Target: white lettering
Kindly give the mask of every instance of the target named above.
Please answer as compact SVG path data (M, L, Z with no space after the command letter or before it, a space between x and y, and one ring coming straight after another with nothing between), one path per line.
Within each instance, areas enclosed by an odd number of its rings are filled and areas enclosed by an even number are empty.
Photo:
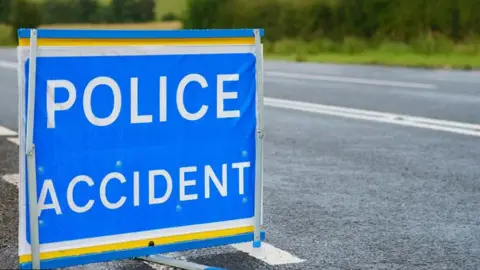
M84 182L87 183L90 187L94 185L94 184L93 180L89 177L85 175L80 175L76 177L69 183L67 190L67 201L69 206L72 211L79 213L83 213L89 210L90 210L94 203L94 200L90 199L85 206L78 206L74 201L73 196L73 192L76 184L80 182Z
M207 105L202 105L199 111L195 113L191 113L186 110L183 99L184 95L185 87L191 82L198 82L202 88L207 88L208 84L205 78L198 74L189 74L182 79L179 84L177 91L177 107L182 117L188 120L193 121L197 120L201 118L206 114L208 107Z
M70 81L66 80L47 80L47 94L46 98L47 116L47 128L55 128L55 111L67 110L72 107L76 99L76 90L74 85ZM67 101L58 103L55 102L55 92L56 88L65 88L68 92L68 97Z
M239 81L239 74L223 74L217 76L217 118L238 118L240 115L240 111L236 110L224 111L224 99L235 99L239 96L237 92L224 92L224 81Z
M240 170L239 171L239 194L242 195L244 194L244 168L246 168L250 167L250 162L237 162L239 163L234 163L232 164L232 168Z
M179 179L180 185L180 201L195 200L198 198L198 194L187 194L185 193L185 189L187 186L191 186L196 185L196 180L186 180L185 178L185 174L189 172L194 172L198 171L196 166L191 166L189 167L181 167L180 170L180 181Z
M85 88L83 95L83 109L86 119L92 124L96 126L107 126L112 124L119 118L122 107L122 93L119 84L112 78L104 76L92 78ZM56 128L56 112L69 110L75 104L77 97L75 85L71 82L67 80L47 80L47 87L46 108L47 112L47 128ZM209 85L205 77L199 74L188 74L181 79L177 86L176 99L176 104L180 116L189 121L195 121L199 120L205 116L209 108L209 103L202 104L197 111L188 111L185 104L185 92L188 85L195 82L203 89L207 88ZM239 74L219 74L216 78L216 105L217 109L216 118L236 118L240 117L240 111L238 108L233 110L225 110L225 104L227 100L234 100L238 98L238 90L225 91L225 83L239 81ZM139 77L131 77L130 82L130 123L134 124L141 123L153 123L154 113L150 112L141 114L140 109L144 101L140 102L140 92L148 94L143 100L151 100L151 91L139 91ZM158 105L155 116L157 112L159 117L159 122L166 122L168 113L168 97L167 84L168 78L160 75L158 83L159 90ZM93 93L95 89L102 85L109 88L113 95L112 102L105 102L102 104L99 102L93 102ZM113 106L108 116L100 117L93 112L92 104L99 104L96 106ZM55 99L59 88L65 88L68 92L68 97L66 101L56 103Z
M206 165L205 168L205 198L210 198L210 179L212 180L220 194L224 197L227 196L227 164L222 164L222 183L221 183L211 167L212 166Z
M135 171L134 174L134 185L133 190L134 202L134 206L139 206L139 198L140 194L139 189L139 172Z
M85 89L83 101L84 112L87 118L93 125L100 126L106 126L112 124L118 117L120 113L121 107L121 93L120 88L116 82L112 79L108 77L98 77L89 82ZM100 85L105 85L109 86L113 93L113 107L112 111L109 116L103 118L99 118L95 116L92 110L91 103L92 94L94 89Z
M43 182L43 185L40 193L38 205L38 210L39 208L38 215L40 216L42 211L45 210L51 209L55 209L56 214L58 215L62 214L62 212L60 206L53 183L51 179L48 179ZM47 193L50 193L50 198L51 196L52 203L48 204L45 204Z
M131 123L151 123L152 121L152 115L139 115L138 112L138 78L131 78L130 80L131 100Z
M174 179L179 185L178 197L180 201L187 201L196 200L205 194L204 198L209 199L213 197L218 197L214 193L218 192L221 197L228 197L228 171L230 164L221 164L221 174L220 171L220 166L216 167L209 165L205 165L201 167L193 166L179 168L178 178ZM129 196L133 196L132 201L133 206L137 207L141 205L140 176L140 171L133 171L127 176L118 172L113 172L109 173L99 182L98 195L101 202L105 208L114 210L124 206ZM162 169L148 171L148 201L150 205L162 204L167 202L173 194L173 182L171 174L167 171ZM80 191L74 191L81 182L87 185L90 189L98 184L92 178L86 175L78 175L72 179L66 188L66 202L71 210L76 213L85 213L91 211L98 198L88 198L85 194ZM38 202L39 212L39 217L43 210L54 209L57 215L62 215L62 207L59 203L53 181L52 179L48 179L43 182ZM238 169L238 195L243 195L245 192L245 181L246 173L245 169L251 166L250 162L237 162L231 164L231 169ZM107 189L109 182L116 178L120 183L122 187L128 185L129 191L126 196L116 195L120 197L115 200L114 195L107 196ZM200 191L195 191L198 177L203 177L203 182L204 193ZM111 194L118 194L118 188L113 183L113 187L109 188ZM147 190L145 190L145 196L147 196ZM186 189L192 187L190 191ZM165 181L165 185L161 181ZM45 203L48 201L52 203Z
M115 209L119 208L124 204L126 200L126 196L121 196L121 197L116 203L112 203L107 199L106 192L106 187L109 181L113 179L118 179L121 183L125 183L126 181L125 177L121 174L116 172L112 172L105 176L101 183L100 188L100 198L104 206L108 208L109 209Z
M159 95L160 99L159 106L160 122L166 122L167 120L167 77L163 76L161 76L160 79Z
M163 170L152 170L154 171L149 171L149 203L150 205L155 204L160 204L166 202L169 198L172 192L173 187L172 184L172 179L170 175L167 171ZM163 176L166 181L167 186L166 189L165 193L162 197L158 198L155 197L155 176Z

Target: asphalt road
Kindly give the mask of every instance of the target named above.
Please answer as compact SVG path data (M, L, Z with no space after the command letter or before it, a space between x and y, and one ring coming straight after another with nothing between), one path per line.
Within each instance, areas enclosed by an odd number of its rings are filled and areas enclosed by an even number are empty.
M267 242L304 260L303 263L273 266L228 247L189 252L177 255L196 262L232 269L480 269L480 137L412 127L270 107L265 108L265 170L264 205ZM471 123L480 123L480 75L474 72L432 71L415 69L267 62L265 81L267 97L402 114ZM17 195L15 186L0 180L0 267L16 267L17 215ZM16 70L0 67L0 125L17 130ZM17 146L0 137L0 175L18 173ZM126 261L86 266L82 269L152 269L148 265L134 261ZM0 61L15 61L15 50L0 50Z

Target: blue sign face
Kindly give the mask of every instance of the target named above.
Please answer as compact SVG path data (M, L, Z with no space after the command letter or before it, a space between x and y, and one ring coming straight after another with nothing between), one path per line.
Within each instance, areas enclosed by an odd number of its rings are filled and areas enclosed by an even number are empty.
M256 112L255 55L235 54L163 55L149 56L37 57L37 68L34 142L36 149L37 180L39 207L39 232L41 244L131 233L250 218L254 216L255 146ZM28 60L25 69L25 77L28 78ZM26 241L30 242L29 230Z

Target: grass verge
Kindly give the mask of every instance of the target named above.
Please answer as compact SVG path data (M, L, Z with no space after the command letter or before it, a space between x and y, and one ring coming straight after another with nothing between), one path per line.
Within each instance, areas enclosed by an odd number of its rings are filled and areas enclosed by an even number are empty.
M432 39L427 38L413 41L411 44L388 42L390 41L370 42L352 38L346 38L343 42L336 42L329 40L316 40L308 42L297 40L283 40L273 43L265 43L265 58L270 59L280 59L301 62L317 62L332 63L355 64L371 64L393 66L417 67L430 68L473 69L480 69L480 43L478 39L474 39L460 44L456 44L450 41L443 39Z
M157 0L156 7L156 14L157 20L161 20L164 16L170 13L170 14L174 14L178 17L181 17L185 11L187 2L186 0Z
M13 37L12 28L11 27L4 24L0 24L0 46L15 46L15 40L14 42Z
M473 56L452 54L446 55L424 55L412 53L389 53L372 51L352 55L344 53L318 53L313 55L291 54L285 54L265 53L265 59L276 60L284 60L300 62L334 63L343 64L366 64L392 66L414 67L429 68L438 68L461 69L468 70L480 68L480 55Z

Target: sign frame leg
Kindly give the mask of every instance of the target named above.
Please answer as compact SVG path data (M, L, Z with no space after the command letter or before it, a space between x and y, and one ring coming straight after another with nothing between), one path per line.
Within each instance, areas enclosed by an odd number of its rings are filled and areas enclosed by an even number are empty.
M256 78L257 100L256 104L257 108L256 147L255 195L254 229L254 238L253 245L254 251L258 251L262 247L261 242L261 234L263 219L263 145L264 130L263 115L264 104L263 101L264 96L263 81L263 57L260 30L254 28L256 63Z
M30 59L28 79L28 95L27 120L26 143L25 153L27 157L28 193L29 217L29 224L31 249L32 263L32 269L40 269L40 247L39 238L38 215L36 169L36 163L35 146L33 142L34 126L35 99L36 77L37 40L37 30L33 28L30 32Z

